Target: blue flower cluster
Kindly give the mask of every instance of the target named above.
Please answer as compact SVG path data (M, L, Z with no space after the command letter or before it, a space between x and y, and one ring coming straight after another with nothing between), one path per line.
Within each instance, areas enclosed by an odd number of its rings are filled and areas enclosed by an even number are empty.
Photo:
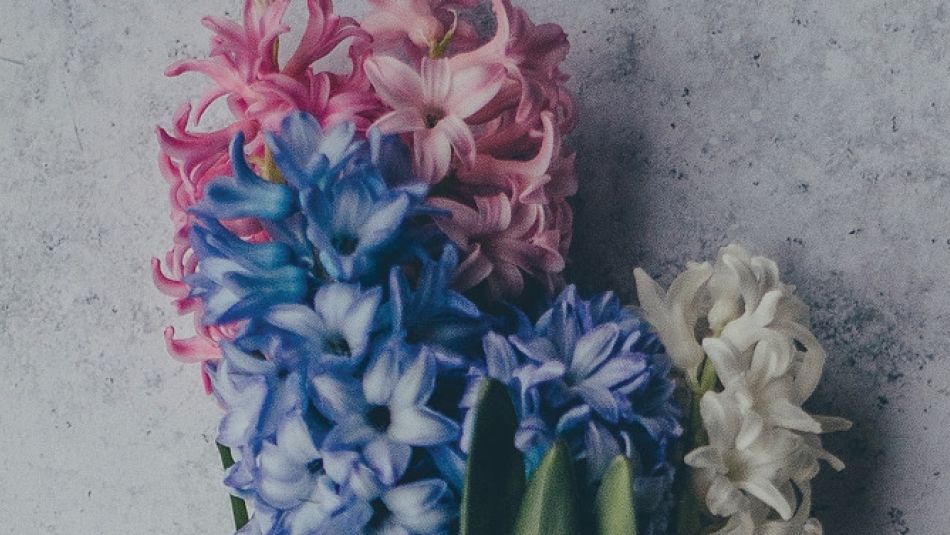
M458 263L457 251L436 232L423 203L426 187L413 182L408 151L398 140L370 133L369 139L358 139L351 123L324 131L312 117L300 113L289 116L267 142L283 180L269 181L257 176L245 159L242 136L238 135L231 147L234 176L215 180L193 212L198 220L190 236L199 264L190 284L204 305L206 323L239 323L241 335L223 346L223 359L209 366L214 392L227 410L219 429L219 443L235 450L240 460L227 472L226 485L253 505L254 518L240 533L279 534L332 534L355 533L427 534L448 531L456 519L463 471L457 400L447 414L436 409L440 379L454 375L463 379L469 356L490 327L475 305L449 287ZM231 231L244 221L261 225L250 240Z
M525 324L509 337L492 332L484 337L485 367L472 369L463 406L472 407L479 384L487 375L508 385L520 419L520 426L516 436L516 446L525 453L529 470L535 468L548 448L558 439L566 441L578 465L578 471L593 491L614 457L621 453L635 460L637 511L641 534L666 534L672 499L673 468L667 460L667 452L681 435L680 412L674 398L674 385L669 378L671 363L656 335L630 310L623 308L613 293L604 293L589 301L579 298L575 286L568 286L535 324ZM471 429L472 411L468 411L464 428Z
M215 180L193 212L197 220L190 235L199 267L188 283L203 303L206 323L239 325L238 337L222 344L223 358L208 365L214 392L225 409L217 440L237 453L238 461L226 475L226 485L253 506L254 516L240 534L447 534L456 528L465 462L464 446L478 384L488 375L509 385L522 422L516 440L532 468L556 438L566 439L591 485L598 481L612 457L623 452L637 461L638 512L646 534L657 533L665 523L672 473L665 454L680 432L668 374L670 365L660 344L643 323L608 294L586 302L570 286L534 324L516 310L502 318L489 316L450 286L460 258L431 220L439 215L424 205L427 188L412 180L410 155L400 140L370 132L364 140L346 123L325 131L310 115L295 113L266 141L281 176L277 181L260 178L246 161L241 134L230 147L234 176Z

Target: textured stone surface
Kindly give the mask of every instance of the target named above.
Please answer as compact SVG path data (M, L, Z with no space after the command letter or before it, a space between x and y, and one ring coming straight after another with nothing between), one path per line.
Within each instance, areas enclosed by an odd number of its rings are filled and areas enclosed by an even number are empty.
M569 62L578 96L582 122L572 141L580 153L581 189L572 269L575 280L588 289L616 288L627 300L633 297L631 269L638 264L667 281L688 259L712 258L720 245L735 240L778 260L786 277L814 308L814 326L830 353L827 375L811 405L814 410L851 417L856 429L826 441L850 466L845 473L820 475L816 511L830 533L943 534L950 519L950 452L944 445L950 421L950 284L950 221L945 215L950 202L950 57L947 53L950 5L939 1L837 0L718 1L682 0L531 0L526 6L537 21L560 20L575 44ZM167 122L178 102L197 93L199 79L165 80L160 73L168 62L207 51L200 15L238 12L239 0L177 1L13 0L3 3L0 19L0 307L0 520L0 532L22 534L227 533L229 518L212 441L218 409L200 391L197 369L178 365L165 356L160 329L174 319L165 299L149 284L147 259L164 251L169 236L165 186L155 167L154 123ZM359 13L356 2L341 2L341 12Z

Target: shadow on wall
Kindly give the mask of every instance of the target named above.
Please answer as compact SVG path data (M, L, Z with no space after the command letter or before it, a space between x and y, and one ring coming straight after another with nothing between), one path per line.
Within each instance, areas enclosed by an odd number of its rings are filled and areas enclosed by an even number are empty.
M635 266L632 262L643 257L643 241L645 222L649 216L649 199L641 193L637 185L649 172L648 158L649 150L648 136L634 126L609 124L592 124L584 118L591 117L581 109L578 114L581 119L577 130L571 138L571 143L577 151L577 169L579 190L572 202L575 208L574 235L567 271L567 280L575 283L586 292L613 290L627 303L634 298L633 270Z
M828 354L823 381L805 408L816 414L835 414L851 419L855 426L848 432L826 435L823 439L824 447L846 462L845 472L836 473L825 465L816 481L814 515L821 520L827 533L852 533L857 525L866 533L910 533L910 528L902 510L887 502L888 484L881 466L897 464L895 458L904 454L888 437L894 437L894 429L900 425L887 394L905 387L905 371L922 371L933 361L934 355L917 353L902 341L897 320L885 313L886 304L857 296L864 294L863 290L848 286L838 272L822 277L812 272L816 279L801 282L797 293L812 307L812 327Z

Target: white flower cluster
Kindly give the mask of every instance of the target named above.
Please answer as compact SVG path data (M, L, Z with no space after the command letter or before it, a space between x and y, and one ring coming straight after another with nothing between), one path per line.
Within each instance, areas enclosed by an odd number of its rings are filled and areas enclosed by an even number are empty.
M794 287L780 283L777 265L769 259L753 256L736 244L722 248L715 263L690 263L665 291L640 268L635 272L640 304L648 321L655 327L676 367L685 374L693 391L701 394L700 412L709 443L690 452L684 461L693 468L692 484L711 514L729 519L718 535L816 535L822 532L820 523L811 517L811 480L818 472L818 460L824 460L839 471L844 464L822 448L818 433L849 429L850 423L843 419L809 415L801 407L818 385L826 355L808 327L808 309L793 293ZM722 388L702 394L699 385L703 367L712 364Z

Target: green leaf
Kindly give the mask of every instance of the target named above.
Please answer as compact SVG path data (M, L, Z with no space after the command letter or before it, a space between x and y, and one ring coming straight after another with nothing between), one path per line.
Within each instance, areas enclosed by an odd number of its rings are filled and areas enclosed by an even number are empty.
M232 514L236 528L239 529L246 525L249 521L248 511L244 500L233 495L230 495ZM235 463L230 449L216 442L217 448L224 468L227 469L234 465Z
M634 470L633 461L622 455L618 455L611 463L605 474L597 494L595 508L597 531L598 535L636 535L637 531L634 480Z
M486 379L480 389L478 402L476 406L472 441L468 457L461 509L460 535L496 535L509 533L515 520L525 487L525 470L522 456L513 443L518 424L517 416L506 386L494 379Z
M579 516L576 491L572 468L572 460L567 446L558 440L547 453L529 483L514 530L514 535L576 535L578 531L578 520Z

